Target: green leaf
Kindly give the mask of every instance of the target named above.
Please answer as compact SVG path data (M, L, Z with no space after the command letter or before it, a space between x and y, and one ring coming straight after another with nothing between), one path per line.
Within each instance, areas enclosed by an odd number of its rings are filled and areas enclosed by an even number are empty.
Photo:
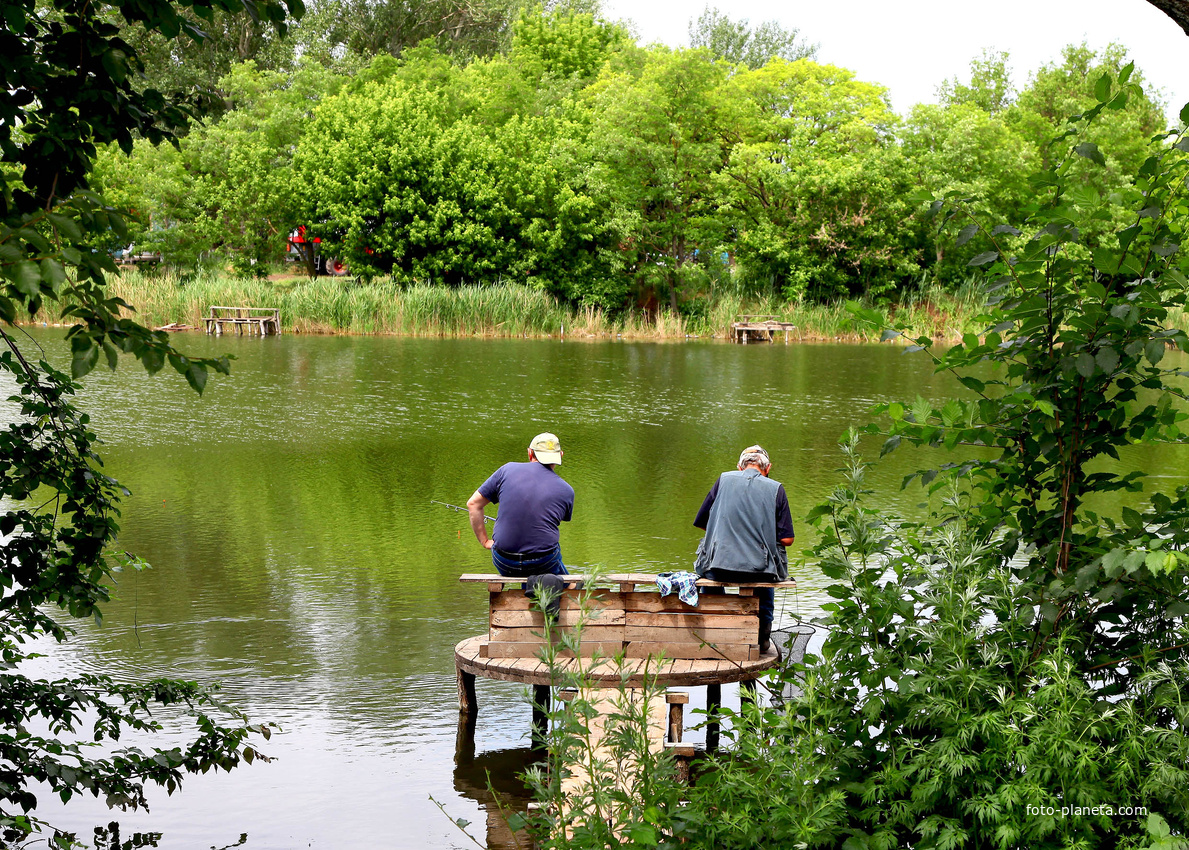
M191 363L185 374L187 381L194 390L201 395L206 385L208 373L206 367L198 363Z
M1110 275L1115 273L1118 268L1120 258L1118 252L1109 249L1105 247L1099 247L1094 249L1093 254L1093 260L1095 268L1101 273Z
M1074 149L1075 153L1096 163L1101 166L1105 166L1106 163L1105 158L1095 143L1091 142L1084 142L1077 145Z
M1130 78L1134 70L1134 62L1130 62L1120 70L1118 77L1118 85L1122 86L1126 84Z
M1125 506L1122 510L1122 517L1127 526L1135 530L1142 530L1144 525L1142 515L1134 509Z
M888 407L888 414L890 418L896 421L903 420L905 411L903 404L897 402L893 402Z
M627 835L632 843L648 846L656 846L658 842L657 835L655 827L650 824L644 823L632 824Z
M1189 102L1187 102L1181 109L1179 113L1179 118L1182 125L1189 125Z
M901 444L901 437L898 435L894 435L886 440L881 449L880 456L881 458L894 450Z
M71 217L57 213L48 213L47 218L51 225L63 236L67 239L74 242L82 241L83 235L78 223Z
M40 271L42 279L50 285L52 291L57 294L61 285L66 279L65 271L61 263L54 259L50 258L44 258L40 264Z
M970 224L962 228L957 237L955 244L960 247L964 245L979 232L979 228L977 224Z
M1169 837L1171 833L1170 829L1165 819L1158 814L1154 813L1149 813L1147 820L1147 830L1152 837L1162 840ZM1187 104L1185 110L1182 110L1182 121L1189 121L1185 114L1189 109L1189 104Z
M1126 550L1121 548L1117 548L1112 550L1102 557L1102 562L1103 570L1107 577L1113 579L1117 577L1122 573L1123 567L1123 562L1127 554Z
M1189 134L1178 141L1173 147L1178 150L1184 152L1189 152Z
M1167 348L1164 340L1156 339L1148 341L1144 347L1144 355L1149 362L1154 366L1158 364L1163 358L1166 352Z
M1108 375L1113 372L1118 365L1120 359L1119 354L1113 347L1107 346L1103 346L1098 352L1095 358L1096 363L1103 372Z
M1075 360L1075 366L1078 373L1084 378L1089 378L1094 374L1096 365L1095 358L1087 352L1081 352Z
M99 347L90 337L79 335L72 338L72 352L71 373L73 378L78 379L90 373L97 364L100 351Z
M973 267L983 266L996 261L999 257L998 251L987 251L977 255L969 261L968 266Z
M1095 84L1095 98L1101 103L1106 103L1110 98L1112 81L1109 73L1104 73L1098 79Z
M41 273L36 263L29 261L22 261L6 271L10 274L16 289L22 294L32 299L40 295Z

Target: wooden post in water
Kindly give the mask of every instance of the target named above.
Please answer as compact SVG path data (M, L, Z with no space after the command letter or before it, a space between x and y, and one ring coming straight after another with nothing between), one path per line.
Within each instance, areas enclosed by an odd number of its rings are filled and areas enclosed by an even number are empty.
M532 707L533 711L531 737L533 747L539 747L544 745L548 729L548 713L550 709L550 685L533 685Z
M667 690L666 695L666 701L669 705L667 739L668 743L681 743L683 734L683 716L684 706L689 702L689 694L683 691Z
M456 667L457 677L460 716L473 718L478 715L478 707L475 688L475 674L466 672L460 667Z
M712 683L707 685L707 715L708 719L706 737L706 751L713 751L717 750L719 742L721 703L721 683Z

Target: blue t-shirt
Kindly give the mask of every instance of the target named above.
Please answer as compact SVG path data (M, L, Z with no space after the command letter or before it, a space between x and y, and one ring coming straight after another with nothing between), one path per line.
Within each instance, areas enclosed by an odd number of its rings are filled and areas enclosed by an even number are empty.
M478 492L492 502L501 504L491 538L495 546L505 552L524 553L546 552L559 545L559 522L571 520L574 498L574 489L551 469L535 461L508 463L501 467L479 487Z

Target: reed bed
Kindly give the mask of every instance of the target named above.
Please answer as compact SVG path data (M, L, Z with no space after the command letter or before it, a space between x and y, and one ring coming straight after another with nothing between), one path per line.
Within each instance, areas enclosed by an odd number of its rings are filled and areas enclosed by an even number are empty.
M667 339L726 338L730 323L743 314L769 315L797 326L793 338L802 341L866 341L877 338L870 329L858 327L842 302L824 304L716 295L703 315L688 317L665 310L652 314L630 310L613 316L593 307L570 307L542 290L518 284L448 287L419 285L403 287L385 280L362 283L340 277L273 281L214 274L184 276L130 272L111 279L111 293L136 306L140 319L153 327L177 323L199 326L211 305L279 308L286 331L318 333L387 334L414 336L475 336ZM982 304L976 287L968 283L950 293L937 286L907 295L899 304L873 305L890 321L907 322L921 333L942 339L959 339L964 332L981 330L972 323Z

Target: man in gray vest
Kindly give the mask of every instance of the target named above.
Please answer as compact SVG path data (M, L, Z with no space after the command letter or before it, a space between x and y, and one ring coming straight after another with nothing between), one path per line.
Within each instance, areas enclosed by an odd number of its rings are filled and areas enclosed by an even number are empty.
M767 452L756 444L747 448L741 453L736 470L723 473L708 494L693 524L707 532L696 551L695 570L700 577L726 582L774 582L788 580L786 547L794 543L794 532L789 505L783 485L769 478L771 463ZM759 643L762 654L768 651L775 608L775 596L773 588L759 588L756 592L760 605Z

